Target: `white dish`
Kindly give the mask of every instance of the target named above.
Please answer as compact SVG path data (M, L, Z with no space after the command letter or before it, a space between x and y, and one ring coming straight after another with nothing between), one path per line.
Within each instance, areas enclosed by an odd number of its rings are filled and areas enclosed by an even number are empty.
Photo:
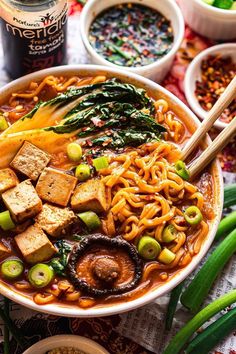
M195 57L195 58L191 63L188 68L185 75L184 86L185 94L188 102L193 111L202 119L206 118L207 111L202 108L198 101L194 91L196 87L196 80L201 80L201 66L202 60L206 58L210 55L220 54L224 56L231 56L236 63L236 43L228 43L226 44L222 44L211 47L203 51ZM217 120L214 125L220 129L224 129L227 125L227 123L222 122L219 120Z
M26 350L23 354L43 354L47 353L47 351L61 347L72 347L84 351L85 354L109 354L104 348L94 341L87 338L75 335L57 335L45 339L38 342Z
M179 0L180 7L184 16L185 21L192 29L203 36L213 39L222 40L230 40L236 38L236 10L226 10L214 7L207 4L202 0Z
M44 312L60 316L73 317L95 317L112 315L128 311L142 306L169 292L187 277L197 266L208 250L212 243L220 221L221 217L223 201L223 183L221 170L219 162L215 160L212 165L212 172L214 176L214 203L215 218L209 226L209 232L203 243L200 251L187 266L179 271L174 278L160 286L149 291L139 298L129 301L112 304L101 305L93 308L84 309L80 308L75 305L70 305L55 303L44 305L38 305L30 298L17 292L0 282L0 293L14 301L39 312ZM169 104L169 108L179 116L181 116L189 127L193 130L197 128L200 123L198 119L184 103L175 96L159 85L145 78L130 72L101 66L83 65L76 65L74 66L63 66L47 69L30 74L12 82L0 90L0 104L6 100L12 92L22 90L32 81L38 81L48 75L69 76L77 75L86 76L105 75L109 78L115 77L125 82L128 82L137 86L145 89L151 94L154 99L162 98L167 100ZM209 136L207 136L205 146L211 143Z
M181 45L184 35L184 20L178 5L172 0L157 1L151 0L130 0L129 3L136 3L153 8L163 14L166 18L170 20L173 27L174 35L174 43L172 48L165 56L153 63L142 67L125 67L126 70L149 78L157 82L161 82L170 69L176 53ZM107 8L114 6L118 4L127 3L127 0L111 0L107 1L93 0L89 0L85 6L82 12L80 20L80 30L82 39L85 47L90 56L92 64L104 65L119 69L123 68L110 62L97 53L90 43L88 37L89 29L91 24L97 15Z

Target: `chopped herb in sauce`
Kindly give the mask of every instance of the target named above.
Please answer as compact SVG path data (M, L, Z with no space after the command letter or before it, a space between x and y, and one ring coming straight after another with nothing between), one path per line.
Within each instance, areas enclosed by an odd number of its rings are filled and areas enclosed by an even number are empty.
M173 31L169 20L165 18L162 14L155 10L145 6L134 4L125 4L108 8L96 17L90 28L89 40L94 49L107 60L117 65L131 67L143 66L151 64L165 55L171 50L174 38Z

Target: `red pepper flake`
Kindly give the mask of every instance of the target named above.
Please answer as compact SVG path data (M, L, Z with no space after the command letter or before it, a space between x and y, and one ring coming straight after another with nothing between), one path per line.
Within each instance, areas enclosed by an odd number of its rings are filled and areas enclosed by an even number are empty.
M219 55L210 56L201 62L201 81L196 81L196 86L195 93L198 101L201 106L204 110L209 111L213 106L225 89L236 74L236 64L231 57L223 57ZM224 123L228 123L235 117L236 113L236 100L234 100L229 106L222 114L219 119Z

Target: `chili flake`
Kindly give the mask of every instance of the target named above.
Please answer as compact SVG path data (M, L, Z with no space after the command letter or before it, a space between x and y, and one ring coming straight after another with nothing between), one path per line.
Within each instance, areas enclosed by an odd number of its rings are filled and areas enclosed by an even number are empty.
M209 111L218 99L221 94L222 94L229 83L234 77L236 74L236 63L234 63L231 57L223 57L219 55L215 55L213 56L208 56L208 58L202 61L201 66L201 81L196 81L196 86L195 93L199 103L204 110ZM229 107L225 109L221 116L220 116L219 120L225 123L229 123L236 115L236 100L233 100Z
M131 67L144 66L152 63L166 55L172 48L174 39L173 32L170 21L157 11L148 7L136 4L129 3L108 8L96 17L90 28L89 40L94 49L107 60L117 65Z

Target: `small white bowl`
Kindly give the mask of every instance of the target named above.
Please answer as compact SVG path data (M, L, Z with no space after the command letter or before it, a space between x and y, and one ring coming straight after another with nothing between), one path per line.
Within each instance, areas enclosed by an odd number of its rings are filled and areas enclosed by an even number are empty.
M86 354L109 354L104 348L94 341L87 338L75 335L57 335L45 339L38 342L26 350L23 354L44 354L48 351L54 349L62 347L72 347L78 349L82 351Z
M215 7L207 4L202 0L179 0L179 3L186 22L192 29L203 36L213 39L220 40L231 40L236 38L236 10L226 10Z
M107 8L120 4L129 2L130 3L135 3L152 8L158 11L171 21L171 24L173 28L174 36L174 41L173 46L169 52L165 56L153 63L145 66L137 67L125 67L125 69L153 80L157 82L161 82L170 69L176 53L180 47L184 36L184 20L181 12L177 4L172 0L159 1L147 0L111 0L107 1L95 0L89 0L85 6L82 12L80 20L80 29L82 40L93 64L104 65L115 68L121 69L122 67L112 63L107 60L99 54L96 51L92 46L88 38L90 26L97 15Z
M185 75L184 85L184 89L187 100L190 106L199 118L203 119L207 116L207 111L203 109L199 103L195 94L196 85L196 81L199 80L201 81L201 65L202 61L210 55L215 55L220 54L225 57L226 56L231 56L234 61L236 61L236 43L229 43L213 46L203 51L195 57L195 58L191 63L188 68ZM224 129L228 124L218 120L213 124L220 129Z

